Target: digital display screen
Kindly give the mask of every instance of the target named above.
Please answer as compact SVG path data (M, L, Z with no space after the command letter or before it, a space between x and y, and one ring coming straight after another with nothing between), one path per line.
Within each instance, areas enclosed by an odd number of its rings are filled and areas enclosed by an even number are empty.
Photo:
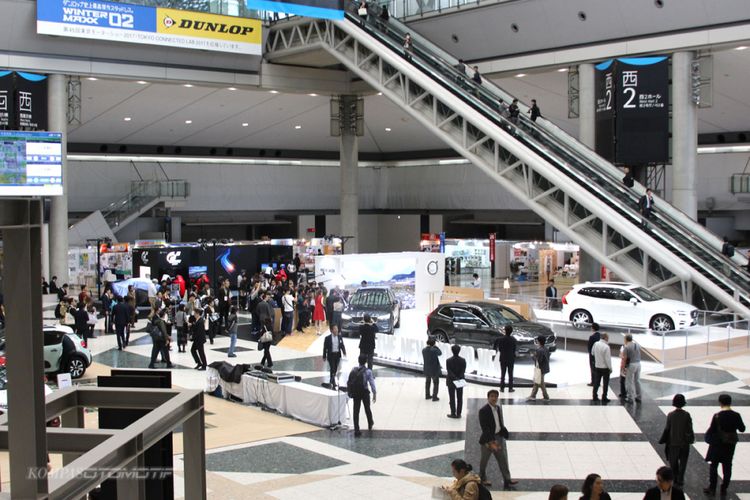
M63 194L62 165L62 133L49 132L0 131L0 196L57 196Z

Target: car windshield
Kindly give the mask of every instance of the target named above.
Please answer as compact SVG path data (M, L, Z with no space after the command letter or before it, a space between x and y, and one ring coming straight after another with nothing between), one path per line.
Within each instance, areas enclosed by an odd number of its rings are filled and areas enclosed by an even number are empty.
M378 307L389 306L390 302L387 293L382 291L363 291L354 293L350 302L351 306L366 307Z
M485 309L484 312L485 315L493 326L503 326L507 324L525 321L527 320L511 309L499 308L497 309Z
M662 297L654 293L649 290L642 287L638 287L630 290L635 294L641 299L647 302L662 300Z

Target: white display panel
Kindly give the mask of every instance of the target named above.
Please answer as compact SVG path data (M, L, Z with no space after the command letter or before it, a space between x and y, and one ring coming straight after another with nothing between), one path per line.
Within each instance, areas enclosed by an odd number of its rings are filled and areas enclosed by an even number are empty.
M50 132L0 131L0 196L7 197L50 196L58 196L63 194L62 164L62 133Z

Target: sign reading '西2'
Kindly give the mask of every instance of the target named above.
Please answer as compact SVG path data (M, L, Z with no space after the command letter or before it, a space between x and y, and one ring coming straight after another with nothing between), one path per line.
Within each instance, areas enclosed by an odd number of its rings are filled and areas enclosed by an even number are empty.
M37 33L42 34L122 42L258 55L262 53L261 24L259 20L179 10L91 0L37 0Z

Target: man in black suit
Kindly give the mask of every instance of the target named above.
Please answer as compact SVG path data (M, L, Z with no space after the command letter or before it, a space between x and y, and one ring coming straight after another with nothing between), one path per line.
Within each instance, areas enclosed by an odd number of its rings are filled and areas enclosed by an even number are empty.
M367 313L363 316L364 322L359 328L360 340L359 344L360 356L366 356L367 360L367 366L371 371L373 366L373 358L375 350L375 340L378 328L377 326L372 320L370 315Z
M649 187L644 195L640 198L639 202L639 206L640 212L642 216L642 226L647 227L648 223L646 222L650 219L654 204L652 191Z
M336 325L332 325L330 329L332 333L324 338L323 360L329 362L330 384L332 389L337 389L336 378L340 362L342 355L346 355L346 350L343 340L339 335L338 328Z
M450 418L461 418L462 408L463 385L466 383L464 379L466 367L466 360L459 356L461 346L453 344L450 349L454 355L446 360L446 367L447 375L446 379L449 396L450 414L446 415ZM457 387L454 383L458 380L461 387Z
M674 472L670 467L662 466L656 471L656 479L657 485L647 490L644 496L644 500L664 500L668 499L673 500L685 500L685 496L682 490L674 487Z
M126 329L131 320L131 314L128 306L124 301L122 297L117 297L117 303L114 308L112 313L118 345L118 351L125 347L126 333Z
M481 446L480 477L484 486L491 486L486 477L486 467L491 455L497 460L504 482L504 489L510 489L519 482L512 480L509 469L506 442L508 432L504 425L502 407L498 404L499 392L493 389L487 392L488 403L479 410L478 414L480 426L482 431L479 442Z
M731 410L732 398L729 394L721 394L718 399L721 410L713 416L705 439L709 445L705 460L710 463L709 480L709 486L703 490L708 495L714 495L718 481L718 465L722 464L723 478L721 486L721 497L726 496L732 473L732 464L736 446L739 440L737 432L745 432L746 428L740 413Z
M547 288L546 286L545 294L547 302L548 309L557 309L558 305L558 299L557 301L558 293L557 288L556 288L554 279L550 279Z
M506 371L508 375L508 380L509 392L514 392L513 385L513 374L516 351L517 341L512 335L513 330L512 325L505 325L505 335L497 338L493 346L499 356L501 371L500 391L504 393Z
M224 279L218 292L217 297L219 302L218 306L218 310L222 324L225 329L228 325L228 317L231 304L230 279Z
M423 371L425 378L425 399L432 399L432 401L439 401L438 392L439 378L441 374L441 368L439 358L442 354L441 350L437 347L435 339L431 337L427 341L427 346L422 350L423 360ZM430 382L433 386L432 395L430 395Z
M78 303L78 308L73 314L75 321L75 326L76 334L84 341L84 345L86 344L88 335L88 314L86 310L86 303L82 301Z
M591 327L593 332L590 336L588 340L587 348L589 357L589 362L591 378L588 386L593 386L594 380L594 361L593 348L594 344L600 340L601 336L598 323L592 323Z

